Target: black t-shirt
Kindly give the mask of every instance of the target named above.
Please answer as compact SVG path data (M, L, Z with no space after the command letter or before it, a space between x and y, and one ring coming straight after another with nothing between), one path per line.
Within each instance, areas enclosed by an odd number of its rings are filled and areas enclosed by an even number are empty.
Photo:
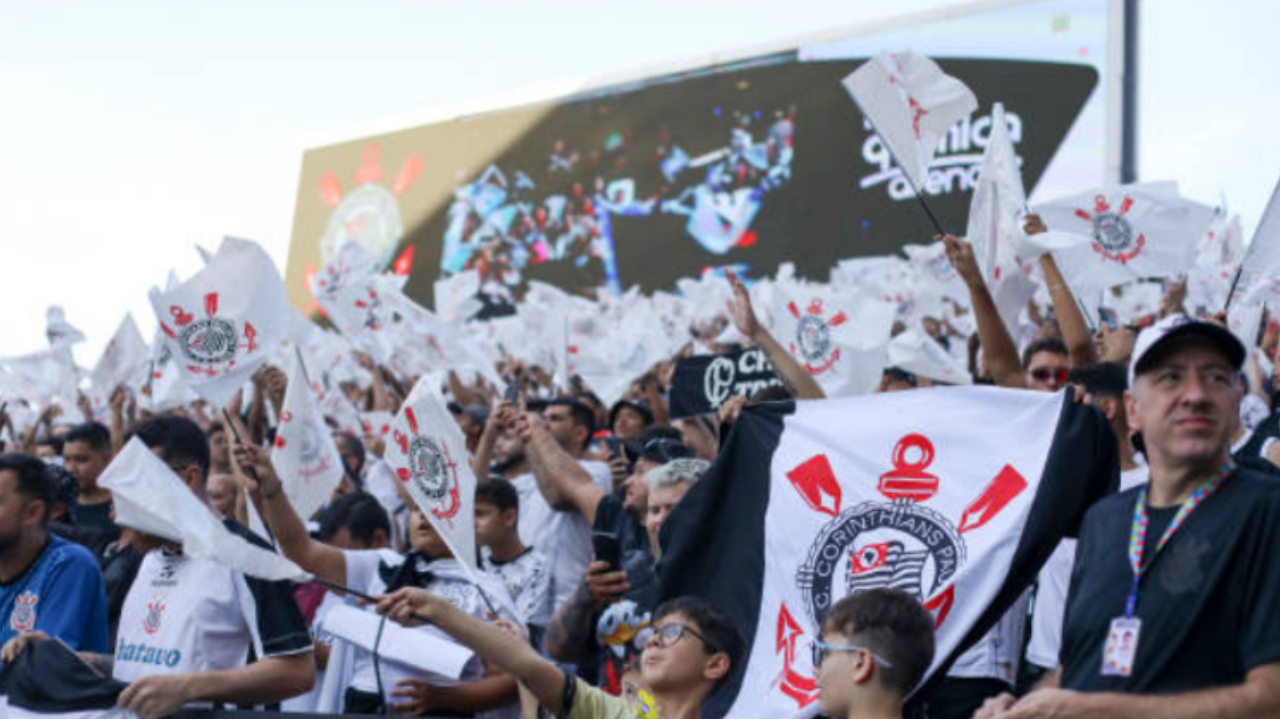
M1249 669L1280 660L1280 624L1273 616L1280 607L1280 482L1275 477L1242 467L1194 511L1160 554L1151 557L1178 508L1151 509L1144 563L1150 562L1141 584L1136 614L1142 622L1133 672L1129 677L1102 676L1102 655L1112 620L1122 616L1133 579L1127 551L1133 512L1139 491L1138 487L1102 501L1089 511L1082 527L1066 607L1061 657L1063 669L1062 686L1072 690L1171 693L1242 683Z
M76 526L91 528L118 530L110 515L112 505L111 500L94 504L75 504L71 509Z
M592 657L580 667L580 675L598 685L607 693L620 694L622 676L626 663L637 654L634 634L649 625L659 596L659 589L655 569L656 561L649 547L648 533L638 519L625 510L623 503L616 495L607 495L598 503L593 531L613 532L618 536L621 552L621 564L631 588L623 600L606 608L595 617Z

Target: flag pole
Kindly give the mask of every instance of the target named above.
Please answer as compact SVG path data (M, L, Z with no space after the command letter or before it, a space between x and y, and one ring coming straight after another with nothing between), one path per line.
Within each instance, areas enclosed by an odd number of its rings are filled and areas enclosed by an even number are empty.
M898 163L903 175L914 192L918 201L935 229L940 236L948 234L940 223L927 202L924 195L914 181L904 165L896 155L888 142L884 142L884 147L888 150L891 157ZM875 132L879 133L874 122L863 112L864 119Z
M1229 290L1228 298L1226 300L1223 310L1225 313L1229 308L1235 293L1243 271L1243 263L1239 269L1238 267Z
M295 344L295 352L299 367L304 379L309 388L312 385L299 346Z
M328 580L318 576L312 575L311 580L328 590L354 597L369 604L376 604L378 600L376 597L353 589L342 584ZM431 623L425 617L415 614L413 618L423 623Z

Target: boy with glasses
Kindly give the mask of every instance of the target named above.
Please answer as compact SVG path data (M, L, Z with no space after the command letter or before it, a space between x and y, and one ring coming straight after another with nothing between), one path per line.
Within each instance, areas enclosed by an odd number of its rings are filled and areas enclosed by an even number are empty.
M664 719L698 719L703 703L743 660L746 645L739 631L723 613L704 599L683 597L667 601L656 610L651 632L644 634L646 642L641 659L641 671L649 696L640 700L647 706L652 699L651 710ZM513 674L552 714L569 719L632 719L638 710L622 698L612 696L571 676L538 655L533 648L512 635L460 612L446 601L421 589L405 588L380 598L377 610L395 621L412 626L428 621L490 662Z
M934 646L933 617L914 598L899 590L875 589L842 598L824 618L822 640L813 645L822 715L855 719L900 719L907 696L921 679L933 660Z

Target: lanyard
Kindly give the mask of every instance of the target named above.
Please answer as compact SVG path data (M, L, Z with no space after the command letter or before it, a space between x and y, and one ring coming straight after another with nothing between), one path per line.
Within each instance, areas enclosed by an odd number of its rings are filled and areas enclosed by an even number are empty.
M1135 615L1140 582L1144 571L1142 560L1146 543L1149 520L1146 504L1148 487L1143 485L1138 495L1133 516L1128 553L1133 576L1132 588L1126 602L1125 618L1131 618ZM1229 459L1216 473L1201 483L1193 493L1183 502L1174 518L1164 532L1157 545L1148 568L1154 563L1155 559L1182 526L1193 511L1204 501L1218 490L1235 468L1234 462Z

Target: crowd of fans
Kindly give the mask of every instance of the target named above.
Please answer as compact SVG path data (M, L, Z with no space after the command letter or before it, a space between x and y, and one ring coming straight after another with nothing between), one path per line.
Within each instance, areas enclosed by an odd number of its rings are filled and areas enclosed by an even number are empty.
M186 707L258 707L322 713L535 717L542 710L568 717L697 717L704 699L747 658L743 634L718 608L695 596L664 599L657 573L662 525L711 465L740 415L761 402L824 399L820 386L757 319L747 288L731 277L734 298L724 319L770 359L784 386L729 400L713 415L669 420L667 401L674 357L645 372L619 402L607 407L578 377L558 392L547 369L508 359L497 370L514 393L450 374L443 389L467 442L478 483L474 518L484 581L477 587L383 461L387 443L375 425L363 436L334 431L345 478L327 506L311 517L297 516L268 457L288 378L275 366L257 372L249 396L222 409L194 402L163 413L148 413L123 389L111 397L109 422L64 423L53 404L23 433L7 423L0 468L0 637L7 663L33 641L56 636L109 676L129 682L118 703L148 719ZM1096 504L1080 535L1058 546L1028 596L923 691L910 696L934 657L933 619L912 597L886 588L849 596L832 607L813 650L822 711L830 716L1260 716L1280 710L1280 624L1268 619L1280 591L1276 567L1280 418L1274 360L1280 328L1268 322L1243 345L1218 317L1186 312L1183 285L1168 281L1163 303L1151 316L1093 332L1048 254L1041 259L1050 302L1030 309L1029 331L1014 338L1001 320L966 241L939 237L970 294L972 338L937 317L922 323L929 340L969 358L975 381L1028 391L1065 391L1104 414L1115 433L1125 492ZM318 579L303 585L254 579L210 561L185 557L178 545L114 523L111 494L97 483L117 452L134 436L155 452L235 533L282 553ZM377 598L376 612L417 632L442 632L477 653L458 681L380 660L378 652L326 632L326 616L361 602L334 587ZM1096 664L1135 583L1129 567L1131 516L1138 492L1150 533L1141 562L1141 641L1162 648L1120 677L1099 674ZM360 411L395 413L417 380L366 360L372 382L342 388ZM892 365L884 368L880 392L917 391L943 382ZM1182 508L1208 477L1228 478L1190 519ZM1225 556L1209 557L1204 531L1236 537ZM713 332L691 339L714 351L731 351ZM1032 215L1027 232L1044 229Z

